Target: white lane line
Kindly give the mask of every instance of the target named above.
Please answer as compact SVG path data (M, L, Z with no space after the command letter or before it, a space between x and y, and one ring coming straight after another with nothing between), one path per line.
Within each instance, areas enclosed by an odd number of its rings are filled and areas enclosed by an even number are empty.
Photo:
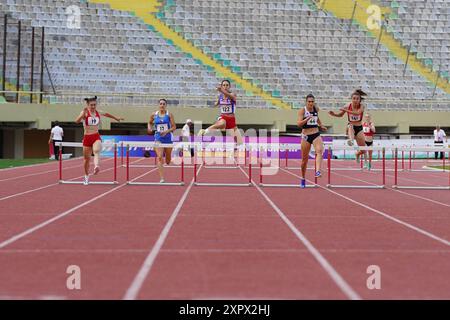
M58 181L57 183L54 183L50 184L40 187L17 193L7 196L0 198L0 201L4 201L5 200L23 195L37 191L48 188L54 186L59 185ZM84 175L83 175L69 179L68 180L68 181L72 181L84 177ZM106 172L114 169L114 167L103 170L102 171L102 172ZM144 159L140 159L139 160L132 162L134 163L140 161Z
M386 213L354 200L348 197L328 188L318 185L318 187L329 192L334 194L351 202L357 205L365 208L386 218L400 224L417 232L430 238L446 245L450 247L450 241L439 237L427 231L394 217ZM300 176L282 168L282 170L296 177L300 178Z
M413 197L428 201L436 204L448 207L450 207L450 204L448 204L441 202L428 198L421 196L405 192L405 191L400 190L391 188L391 187L386 186L386 190L387 189L404 194ZM336 175L344 177L348 179L349 179L366 183L370 185L378 185L367 181L351 177L334 172L333 174ZM420 181L412 180L411 181L422 183ZM393 177L395 176L387 175L386 176ZM375 172L371 172L369 173L376 174ZM400 178L399 176L399 179L406 179L404 178ZM428 184L434 186L436 185Z
M347 297L352 300L360 300L361 298L357 293L344 279L334 268L326 259L312 244L303 234L300 230L298 230L295 226L279 208L275 204L259 186L254 182L253 183L254 185L261 194L277 213L280 217L303 244L322 267L329 276ZM240 167L240 170L248 177L247 173Z
M136 299L143 284L145 280L149 274L157 256L161 249L184 203L194 183L194 179L192 179L171 215L154 245L145 260L130 286L126 292L123 298L125 300L134 300ZM200 171L203 166L200 166L197 175Z

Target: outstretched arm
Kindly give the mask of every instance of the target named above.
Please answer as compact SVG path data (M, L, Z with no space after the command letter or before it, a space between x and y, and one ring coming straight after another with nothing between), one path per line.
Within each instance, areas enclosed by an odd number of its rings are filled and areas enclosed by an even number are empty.
M217 90L223 94L228 98L234 101L235 103L236 101L236 94L222 89L222 87L218 87Z
M360 115L363 114L364 110L364 106L362 104L360 109L359 107L359 110L355 111L356 110L349 110L348 108L344 107L339 110L342 110L340 111L345 113L346 112L350 114L356 115Z
M335 112L331 110L327 113L330 115L334 117L343 117L343 116L346 112L346 111L342 109L345 109L345 107L343 108L341 108L339 113L335 113Z
M100 111L98 112L100 113L104 116L115 120L118 122L121 122L119 121L124 120L124 118L119 117L121 118L119 118L109 113Z

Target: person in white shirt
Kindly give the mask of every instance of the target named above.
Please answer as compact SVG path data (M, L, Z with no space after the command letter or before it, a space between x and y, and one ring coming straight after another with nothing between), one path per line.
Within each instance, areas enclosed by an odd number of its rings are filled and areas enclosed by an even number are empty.
M448 141L445 133L444 130L440 129L440 126L438 125L437 124L436 128L433 133L434 133L434 142L435 146L443 146L444 140L444 136L445 138L446 144ZM444 156L444 152L440 152L440 160L441 158L442 160ZM439 158L438 157L438 154L439 152L435 152L435 159Z
M185 124L182 129L182 133L183 141L186 142L190 142L191 130L190 131L192 124L193 124L191 119L187 119ZM194 149L191 145L190 149L191 157L194 157Z
M62 128L59 125L58 121L56 121L54 126L51 130L50 137L48 143L49 144L53 143L53 148L56 161L57 160L59 160L59 143L63 141L64 132ZM62 152L62 146L61 148L61 154Z

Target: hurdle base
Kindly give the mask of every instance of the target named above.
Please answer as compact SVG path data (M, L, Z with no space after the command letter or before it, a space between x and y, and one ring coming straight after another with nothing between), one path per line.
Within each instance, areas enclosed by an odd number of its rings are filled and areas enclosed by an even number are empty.
M262 187L273 187L296 188L300 188L302 187L298 184L274 184L260 183L259 186ZM316 184L308 184L304 187L307 188L316 188L319 186Z
M397 189L407 189L424 190L450 190L450 186L447 187L443 186L439 187L439 186L434 187L432 186L403 186L393 185L392 188Z
M385 186L383 185L337 185L327 184L326 187L329 188L345 188L352 189L350 188L363 189L385 189Z
M129 181L128 180L127 185L138 185L142 186L146 185L151 186L184 186L185 184L184 182L180 182L176 183L172 182L133 182Z
M119 183L118 181L91 181L87 184L90 185L115 185ZM59 183L62 184L84 184L84 181L72 181L60 180Z
M221 187L219 186L228 187L247 187L252 186L252 183L204 183L194 182L193 186L208 186Z

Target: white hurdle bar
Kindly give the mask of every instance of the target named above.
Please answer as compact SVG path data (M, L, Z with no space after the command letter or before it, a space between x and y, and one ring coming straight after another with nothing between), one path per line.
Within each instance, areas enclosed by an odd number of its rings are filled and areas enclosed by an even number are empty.
M368 189L381 189L385 188L386 181L385 152L385 148L383 147L343 147L334 147L334 149L344 150L348 150L361 151L359 150L367 151L382 150L382 185L343 185L331 184L331 174L332 170L331 165L331 154L332 148L330 145L328 148L327 166L328 168L328 182L326 186L329 188L345 188Z
M130 180L130 163L129 159L130 155L130 145L139 147L142 146L146 146L151 144L156 145L152 142L130 142L126 147L126 181L127 185L151 186L184 186L184 158L181 159L181 177L180 182L138 182ZM164 147L169 146L162 144L157 144L158 147ZM173 146L173 144L169 145Z
M398 159L398 151L404 151L404 148L395 148L395 165L394 184L391 188L400 189L411 189L422 190L420 189L427 190L450 190L450 170L448 170L448 186L404 186L398 185L398 169L397 171L398 163L397 165ZM423 147L421 148L414 148L414 151L421 152L433 152L437 151L440 152L444 152L443 167L443 171L437 170L435 172L446 173L445 166L445 153L447 153L449 164L450 162L450 148L428 147ZM433 172L433 169L428 171Z
M81 181L63 180L63 166L62 147L83 147L83 143L71 142L58 142L59 148L59 184L85 184ZM110 144L112 143L104 143L101 148L110 147L114 147L114 166L113 171L114 181L89 181L88 185L89 184L96 185L111 185L118 184L117 175L117 143Z

